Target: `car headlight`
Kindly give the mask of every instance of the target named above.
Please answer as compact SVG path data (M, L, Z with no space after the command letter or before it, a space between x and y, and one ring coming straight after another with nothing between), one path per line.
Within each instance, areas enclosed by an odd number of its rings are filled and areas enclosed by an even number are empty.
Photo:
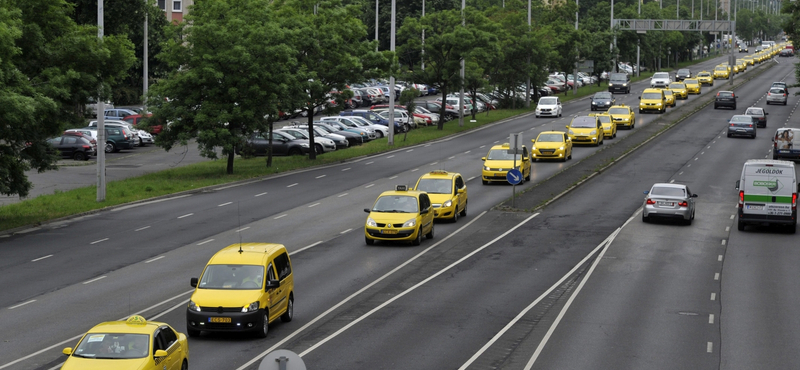
M411 219L405 222L402 227L414 227L416 224L416 218L412 219Z
M484 170L487 171L491 170L490 169L490 167L486 166L484 166Z
M533 146L532 146L531 150L534 151L536 151L537 150L535 145Z
M656 106L660 106L659 107L663 104L659 102L660 103L656 103Z
M623 83L622 86L625 87L628 85L625 83Z
M590 103L593 105L597 105L597 102L593 101Z
M563 146L559 147L559 150L564 150L565 148L566 147Z
M367 226L373 227L377 227L377 225L374 219L368 217L367 222L366 221Z
M191 300L190 300L188 305L188 309L191 311L201 312L199 311L201 311L200 307L196 305L196 303Z
M597 130L592 130L590 133L590 135L595 135L597 134Z
M568 135L573 135L574 136L575 135L573 131L570 129L568 133L570 134Z
M446 208L452 206L452 200L448 200L443 203L442 207Z
M260 302L256 301L242 308L241 312L245 313L250 312L254 312L258 310L259 308L259 303Z

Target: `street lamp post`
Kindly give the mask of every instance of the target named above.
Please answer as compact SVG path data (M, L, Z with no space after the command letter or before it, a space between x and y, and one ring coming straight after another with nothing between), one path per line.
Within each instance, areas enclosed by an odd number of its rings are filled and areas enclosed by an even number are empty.
M464 124L464 96L465 66L465 60L462 54L461 61L461 69L460 74L461 86L459 98L459 125L461 128ZM462 0L461 12L462 18L462 27L465 27L465 0ZM442 98L446 101L446 96Z
M389 117L388 144L389 146L393 146L394 142L394 126L395 110L394 112L395 104L395 78L393 72L390 76L388 89L389 91ZM395 32L396 4L396 0L391 0L391 13L390 50L393 54L395 50ZM413 119L411 115L409 113L409 118Z
M97 108L97 117L98 121L97 140L98 145L97 158L97 188L96 201L99 202L105 201L106 195L105 153L106 139L104 121L104 114L105 106L103 98L103 88L102 80L98 91ZM103 20L104 9L103 0L98 0L97 6L98 12L97 20L98 28L98 40L102 41L104 33L104 18Z

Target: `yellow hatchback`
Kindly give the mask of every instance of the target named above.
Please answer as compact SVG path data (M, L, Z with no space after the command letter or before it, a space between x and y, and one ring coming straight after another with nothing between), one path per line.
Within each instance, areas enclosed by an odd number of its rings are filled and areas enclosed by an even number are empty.
M372 245L377 241L409 241L416 246L420 245L424 234L427 239L432 239L434 235L434 221L435 213L430 199L427 193L408 189L407 185L397 185L394 191L387 191L380 194L372 208L363 209L369 214L365 226L365 240L367 245Z
M719 65L715 67L714 74L714 78L717 79L728 79L730 75L730 68L727 66L721 65Z
M639 113L645 113L643 112L653 111L659 113L664 113L666 109L667 105L666 100L664 94L664 90L656 88L646 88L642 94L639 98L640 101L639 106Z
M482 157L483 162L482 177L482 183L485 185L493 181L500 181L508 183L507 176L508 171L516 166L523 176L523 182L530 180L531 172L531 164L529 154L527 148L523 145L521 152L515 155L509 153L510 146L507 142L500 145L496 145L491 148L486 157Z
M134 315L123 321L115 321L100 323L89 330L79 341L75 348L66 348L61 352L69 357L60 369L67 370L104 369L127 370L145 370L188 369L189 350L187 339L185 335L176 331L166 323L152 321L148 322L142 316Z
M466 184L460 173L450 172L439 170L435 170L421 176L416 183L414 190L427 193L432 203L435 219L448 219L455 223L460 216L467 216L467 210L468 197Z
M617 130L616 123L612 120L610 115L605 112L598 114L594 114L600 121L603 128L604 136L608 139L614 139L617 135Z
M672 90L668 89L662 89L664 94L665 100L665 105L671 107L675 107L676 105L676 99Z
M531 149L533 161L544 159L557 159L563 162L572 158L572 151L573 147L571 139L566 132L560 131L544 131L539 134L536 139L531 140L533 144Z
M573 118L570 124L565 127L568 129L568 134L573 144L590 144L596 146L603 144L604 136L602 125L596 116L578 116Z
M635 114L633 110L628 106L624 104L619 104L609 108L608 113L612 118L618 128L620 127L624 127L632 130L635 126Z
M697 81L702 85L706 85L713 86L714 82L714 78L711 72L706 71L702 71L697 74Z
M673 95L674 94L676 98L685 99L683 100L688 99L688 92L685 84L681 82L674 82L670 84L668 88L673 91Z
M687 93L692 94L700 94L701 92L701 86L698 80L696 79L687 79L683 81L686 87Z

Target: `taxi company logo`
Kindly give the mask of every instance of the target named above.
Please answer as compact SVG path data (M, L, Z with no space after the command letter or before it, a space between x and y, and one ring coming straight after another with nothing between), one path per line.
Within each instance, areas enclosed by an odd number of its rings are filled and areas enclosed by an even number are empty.
M754 172L757 174L783 174L783 169L769 168L759 168Z

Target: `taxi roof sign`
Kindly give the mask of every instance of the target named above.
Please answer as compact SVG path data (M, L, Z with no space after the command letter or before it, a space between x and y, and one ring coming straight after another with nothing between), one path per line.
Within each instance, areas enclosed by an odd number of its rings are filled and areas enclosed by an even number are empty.
M131 315L126 321L127 324L132 325L146 325L147 323L146 319L142 316L138 315Z
M408 190L408 186L406 185L396 185L395 191L406 191Z
M443 170L434 170L429 172L430 174L439 175L447 175L448 173L447 171Z

